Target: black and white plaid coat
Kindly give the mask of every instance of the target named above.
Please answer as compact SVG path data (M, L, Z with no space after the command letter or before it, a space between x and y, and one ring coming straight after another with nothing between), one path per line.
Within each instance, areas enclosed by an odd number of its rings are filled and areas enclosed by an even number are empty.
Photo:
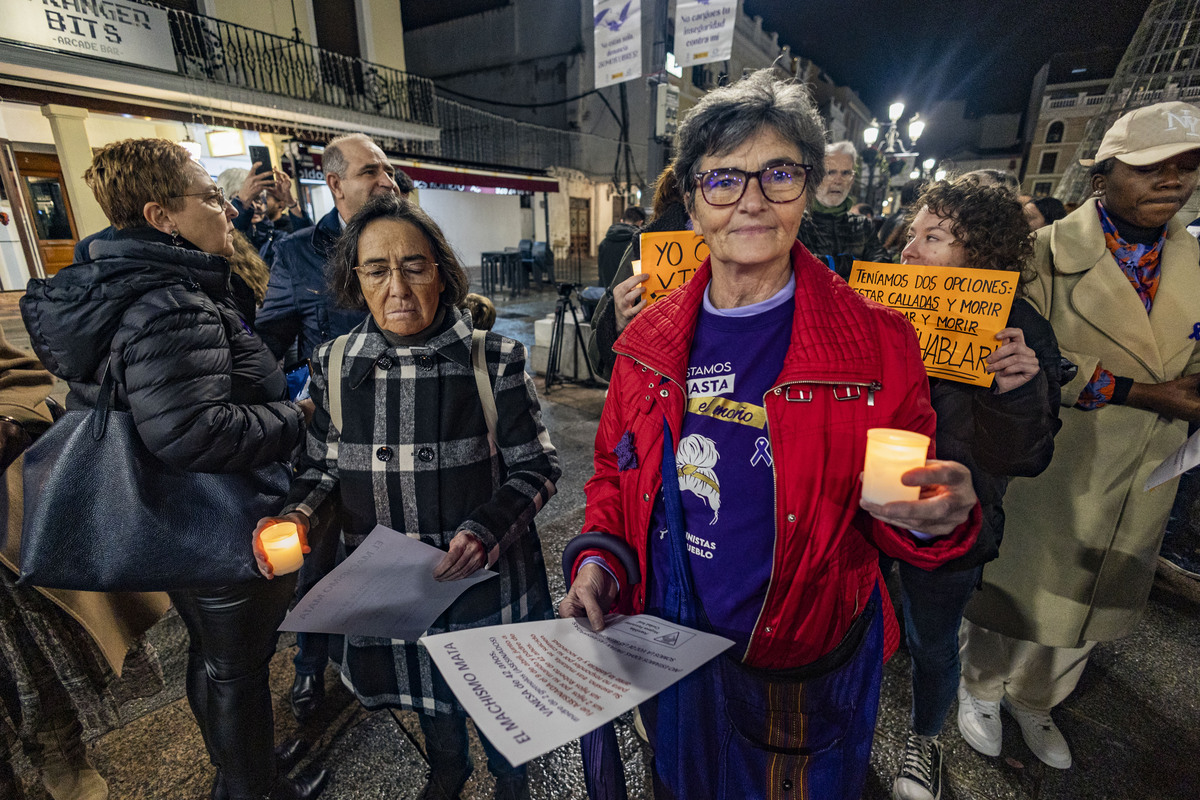
M327 380L331 343L320 345L312 358L311 392L316 408L298 478L293 485L286 511L297 509L318 517L327 496L338 490L345 514L341 522L346 547L352 551L378 523L445 550L459 530L472 531L486 547L489 567L501 576L468 589L429 629L430 634L465 628L550 618L552 613L544 561L532 519L554 493L560 470L558 457L542 422L537 394L525 367L525 348L518 342L488 332L485 351L498 411L496 436L499 452L493 455L471 364L471 317L449 308L443 326L423 347L390 346L370 316L350 332L342 372L343 431L332 428L328 407ZM425 651L415 643L348 635L342 662L343 675L366 707L401 707L432 713L462 713Z

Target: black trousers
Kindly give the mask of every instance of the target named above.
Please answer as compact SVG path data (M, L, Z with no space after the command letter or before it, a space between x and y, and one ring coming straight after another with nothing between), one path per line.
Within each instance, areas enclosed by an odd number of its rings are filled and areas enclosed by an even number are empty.
M292 574L268 580L258 580L219 588L178 591L168 593L189 632L189 640L186 688L189 704L201 730L211 761L222 773L231 799L246 800L263 797L270 791L275 779L274 732L268 665L277 644L277 631L295 590L296 576Z

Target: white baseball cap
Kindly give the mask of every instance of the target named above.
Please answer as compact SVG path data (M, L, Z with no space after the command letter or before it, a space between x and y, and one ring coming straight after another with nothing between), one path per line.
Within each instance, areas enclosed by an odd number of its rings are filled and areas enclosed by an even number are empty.
M1105 134L1094 159L1081 159L1080 164L1087 167L1112 157L1132 166L1143 166L1158 163L1184 152L1200 148L1200 109L1188 103L1173 101L1146 106L1127 113L1118 118Z

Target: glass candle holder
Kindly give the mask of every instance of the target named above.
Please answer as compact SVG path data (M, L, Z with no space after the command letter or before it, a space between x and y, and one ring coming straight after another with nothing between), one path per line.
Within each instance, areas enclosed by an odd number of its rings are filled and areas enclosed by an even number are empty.
M260 541L275 575L288 574L299 570L303 562L303 553L301 548L297 526L291 522L280 522L267 527L260 533Z
M922 434L900 429L874 428L867 431L867 443L864 467L862 497L868 502L880 505L898 501L911 501L919 499L921 487L902 485L901 476L911 469L925 465L931 438Z

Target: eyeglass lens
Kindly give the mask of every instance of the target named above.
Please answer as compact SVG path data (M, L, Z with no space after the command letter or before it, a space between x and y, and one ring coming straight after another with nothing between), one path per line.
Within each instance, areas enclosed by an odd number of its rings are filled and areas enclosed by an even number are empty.
M381 286L390 280L391 274L394 270L398 271L405 281L411 285L420 285L432 283L437 277L436 263L422 260L406 262L400 266L394 267L383 265L363 265L355 268L358 273L363 284L368 287L375 288Z
M758 178L763 194L769 201L779 203L795 200L803 194L808 172L802 165L784 164L765 168L759 172L751 173L733 168L711 170L700 175L699 182L704 199L711 205L730 205L739 201L743 195L751 177Z

